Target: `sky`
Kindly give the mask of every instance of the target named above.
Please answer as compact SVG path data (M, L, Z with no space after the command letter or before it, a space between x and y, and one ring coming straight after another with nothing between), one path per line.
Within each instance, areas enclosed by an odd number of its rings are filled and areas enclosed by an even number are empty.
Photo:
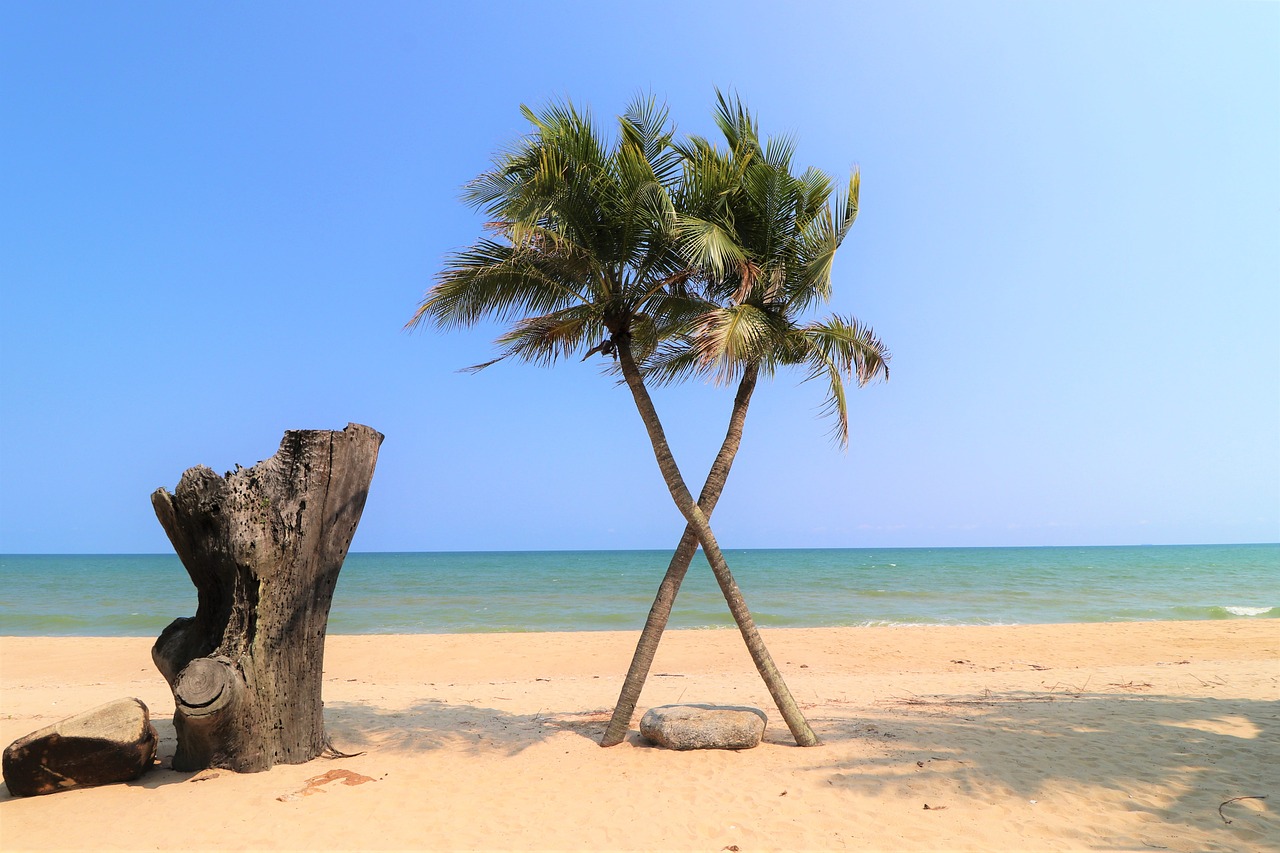
M402 330L448 254L480 236L482 218L459 201L460 187L528 129L518 107L569 98L607 127L637 93L665 100L680 133L711 135L715 87L739 93L767 133L795 137L797 165L862 175L861 215L837 257L831 306L872 326L893 353L891 380L851 392L851 446L835 447L819 414L823 389L782 373L756 391L740 456L712 522L723 548L1087 545L1280 541L1280 4L1256 2L764 2L536 3L8 2L0 10L0 553L168 553L149 495L199 463L221 472L272 456L285 429L368 424L386 435L353 551L416 551L672 548L683 531L628 393L594 361L546 368L504 363L474 376L457 370L490 357L497 326L450 332ZM698 382L654 393L678 462L695 492L722 438L733 390Z

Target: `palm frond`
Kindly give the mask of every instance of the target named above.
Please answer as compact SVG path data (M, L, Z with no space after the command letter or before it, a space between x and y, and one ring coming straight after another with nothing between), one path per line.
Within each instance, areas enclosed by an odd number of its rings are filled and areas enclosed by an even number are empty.
M821 416L834 418L831 436L842 447L847 447L849 432L846 379L852 377L862 386L878 377L888 380L890 354L871 329L859 323L856 318L833 315L826 319L810 323L796 329L791 338L791 357L796 364L808 365L809 371L805 381L824 380L827 390L821 409Z
M796 145L794 138L788 135L782 136L772 136L768 138L764 147L764 161L772 167L781 171L789 172Z
M585 301L583 295L567 284L562 277L547 269L551 264L534 264L528 256L513 247L482 239L471 248L450 256L436 283L427 293L408 325L414 327L427 324L446 329L471 326L487 317L504 320L532 313L542 313Z
M668 185L676 179L680 166L680 155L671 147L675 129L669 122L669 109L652 95L635 97L619 121L622 143L639 149L650 166L655 179L661 184Z
M701 371L712 376L717 383L723 384L736 380L746 363L761 361L769 349L771 340L777 333L776 318L754 305L742 304L713 309L704 313L689 336L692 347L700 363Z
M598 315L593 306L578 306L564 310L521 320L496 340L499 350L498 357L464 369L468 372L477 372L499 362L510 358L543 366L549 366L561 358L570 357L587 342L604 336Z
M745 255L735 235L721 223L688 215L677 214L675 229L679 239L682 253L693 265L708 268L714 275L723 276L737 269L739 264L745 260Z
M835 421L830 431L831 438L843 449L848 445L849 426L847 396L843 375L834 361L820 355L813 361L813 368L808 379L827 378L827 394L820 409L820 417L832 417Z
M810 167L797 180L797 230L802 230L826 207L834 190L834 184L830 175L819 169Z
M859 385L863 386L876 379L888 380L891 354L871 328L860 323L857 319L833 314L824 320L809 323L799 329L813 350L820 353L835 364L843 375L855 378Z
M756 125L753 117L737 95L729 97L717 87L715 91L717 101L714 111L714 119L732 152L760 151Z

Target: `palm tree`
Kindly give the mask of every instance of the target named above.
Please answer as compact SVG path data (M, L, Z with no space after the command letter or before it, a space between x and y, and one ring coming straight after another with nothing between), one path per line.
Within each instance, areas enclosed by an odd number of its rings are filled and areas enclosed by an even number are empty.
M702 509L693 500L673 456L639 364L655 355L665 333L686 327L709 306L700 292L700 272L678 252L680 233L674 200L681 177L681 156L672 146L666 111L650 99L638 99L620 119L618 143L606 147L588 116L568 104L555 104L538 113L522 107L535 132L469 185L464 198L493 218L489 226L494 234L451 257L408 325L428 322L444 328L471 325L488 316L513 324L498 340L500 355L477 370L509 357L546 364L584 350L612 356L632 395L668 490L709 562L755 664L798 745L818 743L762 641Z
M666 345L649 363L649 377L665 382L698 371L712 371L721 382L740 376L727 432L698 501L708 518L718 501L739 448L748 407L761 370L771 373L781 366L807 366L810 378L826 377L828 383L827 412L836 417L835 437L842 446L847 444L848 420L843 381L852 374L861 386L879 375L887 378L889 353L872 332L853 319L836 317L802 325L795 319L809 304L829 296L831 259L856 218L859 186L855 170L837 221L828 204L832 190L829 178L814 169L794 178L790 165L792 146L785 141L760 145L754 121L738 99L731 103L719 92L716 119L730 149L726 153L697 137L680 149L686 161L679 220L694 262L710 270L708 294L721 302L696 318L692 330ZM675 599L699 542L690 523L676 548L652 606L601 746L613 746L624 739Z

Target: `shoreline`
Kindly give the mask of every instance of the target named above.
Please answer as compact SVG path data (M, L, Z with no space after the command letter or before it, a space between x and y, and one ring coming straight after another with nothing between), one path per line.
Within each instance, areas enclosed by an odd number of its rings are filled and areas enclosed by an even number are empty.
M1280 741L1280 633L1271 619L997 626L929 626L760 629L823 746L795 748L735 630L680 629L665 635L626 742L606 751L596 745L621 684L638 632L331 635L326 645L324 690L327 729L339 750L361 754L252 774L152 772L136 782L19 800L0 791L0 833L4 849L165 849L179 836L190 849L763 849L980 850L1067 849L1280 850L1280 769L1268 745ZM0 637L0 737L5 742L111 699L137 695L150 707L166 765L174 749L171 694L150 660L151 637ZM677 702L755 705L770 715L764 744L751 751L675 753L649 747L637 737L638 715L651 706ZM301 798L308 781L338 768L372 779L358 787L328 784Z
M763 633L771 634L810 631L842 631L951 630L1039 628L1072 628L1082 626L1167 625L1216 624L1225 625L1254 624L1271 624L1280 632L1280 607L1270 607L1261 613L1235 614L1228 617L1169 619L1104 620L1065 622L1001 622L979 623L959 622L937 623L907 622L871 622L852 625L776 625L756 623L756 627ZM326 631L327 640L338 638L490 637L567 636L581 635L596 636L621 635L639 636L641 628L631 629L607 628L558 629L548 630L533 628L464 631L422 631L356 632ZM153 642L164 626L149 634L110 634L98 633L76 634L10 634L0 633L0 641L64 641L131 640ZM737 636L737 626L730 624L667 627L663 637L675 633L728 633Z

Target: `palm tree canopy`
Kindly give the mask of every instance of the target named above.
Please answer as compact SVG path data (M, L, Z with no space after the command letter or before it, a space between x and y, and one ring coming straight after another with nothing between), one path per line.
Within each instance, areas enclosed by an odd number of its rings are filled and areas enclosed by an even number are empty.
M552 104L539 112L521 107L534 129L465 188L464 200L488 217L489 236L450 256L409 325L470 326L488 317L511 326L498 340L500 355L476 369L509 357L546 364L582 351L610 351L609 340L625 334L640 358L654 349L664 329L706 307L689 286L692 272L676 250L675 212L672 196L681 174L681 156L672 146L667 110L651 98L638 98L619 119L617 139L606 141L588 114L567 103Z
M697 136L676 146L684 159L685 175L674 197L676 228L682 252L691 268L703 271L710 306L666 341L647 363L649 377L660 383L707 373L723 384L736 381L750 363L769 376L782 366L807 368L807 379L825 379L827 390L823 413L834 417L833 435L842 446L848 443L848 422L844 380L851 377L861 386L877 378L888 378L889 351L870 329L851 317L834 316L806 323L799 318L809 309L831 297L833 259L857 217L860 177L855 169L842 193L836 195L835 181L819 170L811 168L796 176L791 168L795 144L788 138L771 138L761 143L755 120L739 99L717 92L716 121L728 150Z
M578 354L612 353L615 336L625 335L646 375L659 384L707 374L722 382L736 381L750 363L768 377L781 367L798 366L827 387L822 413L834 417L833 435L842 446L849 438L845 380L865 383L888 376L889 353L870 328L847 316L803 321L804 312L831 297L833 258L858 215L859 173L855 170L840 194L830 176L815 168L793 174L794 142L786 137L761 140L755 120L739 99L717 92L716 122L727 149L698 136L676 143L667 110L651 97L636 98L618 120L617 136L607 140L588 113L565 101L537 110L521 106L532 130L464 188L463 200L486 216L489 235L450 256L408 326L468 327L488 318L508 325L495 358L469 369L481 369L509 357L544 365Z

